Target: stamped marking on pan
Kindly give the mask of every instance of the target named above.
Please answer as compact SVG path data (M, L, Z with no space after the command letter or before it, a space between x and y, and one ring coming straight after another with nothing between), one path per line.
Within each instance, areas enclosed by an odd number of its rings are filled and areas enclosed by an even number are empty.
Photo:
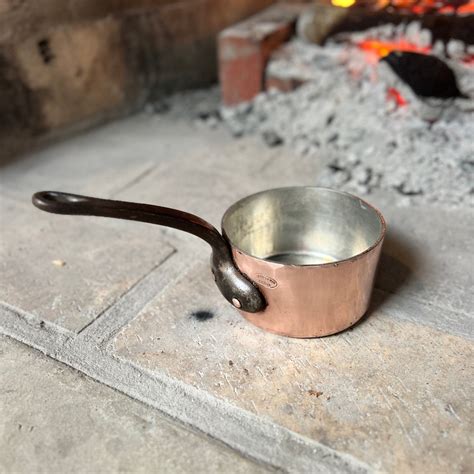
M276 288L278 286L278 282L274 279L268 276L261 274L257 274L255 279L257 283L258 283L270 289Z

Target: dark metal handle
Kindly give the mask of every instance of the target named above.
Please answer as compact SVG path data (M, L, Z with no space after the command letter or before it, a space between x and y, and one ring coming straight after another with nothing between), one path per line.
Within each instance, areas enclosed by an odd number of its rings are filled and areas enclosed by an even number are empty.
M32 203L41 210L52 213L71 215L86 215L106 217L138 221L170 227L190 233L199 237L211 245L212 249L211 267L218 287L223 295L230 303L244 311L252 313L262 311L266 306L266 301L257 287L241 273L234 263L229 246L216 228L206 221L195 215L169 208L153 205L103 199L54 191L44 191L33 194Z

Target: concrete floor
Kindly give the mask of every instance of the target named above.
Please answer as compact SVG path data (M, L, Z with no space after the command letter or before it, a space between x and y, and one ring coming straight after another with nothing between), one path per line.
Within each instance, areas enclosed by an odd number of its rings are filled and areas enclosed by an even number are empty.
M347 332L323 339L295 340L264 333L246 322L219 296L208 267L209 248L197 238L155 226L96 218L60 216L41 213L30 204L31 193L45 188L177 207L200 215L218 226L223 211L237 199L252 192L275 186L313 184L325 158L297 157L285 147L269 148L257 137L234 139L218 125L214 130L173 110L161 115L142 114L86 133L1 166L0 332L8 336L0 339L2 385L0 467L1 472L261 472L275 469L290 472L468 472L473 469L472 406L473 379L472 254L467 244L474 228L471 210L397 205L388 191L368 197L385 214L390 225L371 309L362 322ZM192 315L205 310L214 316L202 321Z

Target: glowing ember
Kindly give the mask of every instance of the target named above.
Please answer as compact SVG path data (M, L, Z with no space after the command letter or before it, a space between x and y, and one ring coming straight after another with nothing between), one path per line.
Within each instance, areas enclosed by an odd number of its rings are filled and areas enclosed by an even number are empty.
M356 3L356 0L331 0L331 3L335 6L339 7L346 8L350 7Z
M466 55L462 60L463 63L470 66L474 66L474 55Z
M469 1L469 2L457 8L456 12L460 14L466 14L464 15L470 14L474 14L474 1Z
M392 87L389 87L387 91L387 100L391 100L395 102L398 107L401 107L407 105L408 103L406 100L396 88Z
M428 13L453 14L468 15L474 13L474 0L358 0L331 0L332 5L339 7L347 8L351 7L357 3L362 6L368 6L373 9L391 9L407 11L418 15L422 15Z
M390 52L395 51L405 51L416 52L426 54L430 52L431 47L422 47L412 43L408 42L407 40L401 39L393 41L382 41L371 39L367 39L356 43L359 48L365 51L375 53L378 57L382 57L387 56Z

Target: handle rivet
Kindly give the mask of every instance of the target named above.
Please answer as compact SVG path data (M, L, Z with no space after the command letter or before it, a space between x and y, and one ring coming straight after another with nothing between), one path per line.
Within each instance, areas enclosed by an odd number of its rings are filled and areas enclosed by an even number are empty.
M241 304L239 300L238 299L234 297L233 299L232 297L232 304L237 308L241 308Z

